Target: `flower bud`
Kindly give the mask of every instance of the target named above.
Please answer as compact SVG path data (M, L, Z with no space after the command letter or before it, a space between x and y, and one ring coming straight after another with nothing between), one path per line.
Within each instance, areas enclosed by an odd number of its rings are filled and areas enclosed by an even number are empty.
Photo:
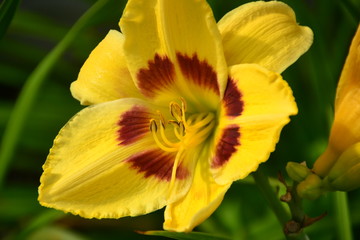
M300 182L297 187L297 192L300 197L305 199L314 200L321 196L322 194L326 192L322 179L317 175L315 174L309 174L304 181Z
M309 174L311 174L311 171L305 164L293 162L288 162L286 168L287 173L290 178L296 182L300 182L304 181Z
M338 159L334 165L331 169L328 175L324 180L331 190L349 191L354 189L360 187L360 141L347 149Z
M347 59L343 68L336 92L335 105L335 112L334 121L332 126L327 149L316 161L314 165L313 170L316 174L324 178L327 176L338 160L341 155L354 144L360 142L360 62L360 24L352 41Z

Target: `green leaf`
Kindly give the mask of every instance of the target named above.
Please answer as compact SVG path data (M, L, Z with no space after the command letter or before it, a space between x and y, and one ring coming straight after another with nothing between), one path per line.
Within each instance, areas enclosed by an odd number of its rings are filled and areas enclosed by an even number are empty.
M1 3L0 8L0 39L4 35L7 29L10 24L13 17L19 4L20 0L5 0Z
M207 233L198 232L182 233L177 232L159 231L146 231L144 232L139 232L139 233L147 235L157 236L161 236L179 240L230 240L231 238L223 236L218 236L213 234Z
M22 131L28 115L30 113L37 96L43 83L44 83L51 71L56 65L59 59L72 42L76 40L77 37L88 24L92 17L98 13L108 2L108 0L98 0L73 26L61 41L39 64L29 77L26 82L20 93L14 108L9 118L9 121L4 132L0 148L0 188L3 187L6 172L13 156Z
M15 239L17 240L24 239L30 234L35 231L65 216L65 213L55 210L51 209L47 209L43 211L42 211L38 216L34 217L30 223L24 228L17 235Z
M58 227L44 227L35 232L28 237L27 240L46 240L50 239L69 240L85 240L89 239L82 236L64 228Z

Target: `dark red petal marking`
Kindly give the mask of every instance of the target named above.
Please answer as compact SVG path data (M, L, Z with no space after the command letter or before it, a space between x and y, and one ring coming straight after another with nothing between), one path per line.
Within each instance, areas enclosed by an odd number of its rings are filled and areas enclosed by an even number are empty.
M138 86L143 95L151 98L155 96L157 92L168 87L172 85L175 79L175 72L174 65L167 56L161 56L156 54L153 60L148 61L148 67L140 69L137 75Z
M187 56L182 54L178 52L177 55L177 59L181 70L184 76L188 79L192 81L199 86L213 90L219 96L219 88L217 76L212 66L210 66L206 60L200 61L197 55L194 53L192 57Z
M240 128L236 125L232 125L234 126L230 126L223 130L223 133L221 137L219 142L216 147L216 152L211 164L212 169L213 168L218 168L224 165L230 158L232 154L236 152L236 147L240 145L240 140L239 142L240 134L239 130Z
M117 124L121 127L118 131L118 140L120 141L120 145L127 145L132 143L138 140L146 134L150 132L149 130L149 126L151 115L145 107L135 106L129 110L123 113L120 117L120 119Z
M151 150L148 150L132 156L125 161L130 163L132 168L137 170L140 173L144 173L144 177L147 178L152 176L165 181L170 181L172 174L172 170L176 154L163 151L159 149L155 149ZM181 180L186 178L189 174L188 170L180 164L177 169L176 174L176 178Z
M242 100L242 95L238 88L237 87L235 81L229 77L228 81L223 100L224 108L225 106L226 115L229 116L233 117L240 116L243 111L244 105L243 101Z

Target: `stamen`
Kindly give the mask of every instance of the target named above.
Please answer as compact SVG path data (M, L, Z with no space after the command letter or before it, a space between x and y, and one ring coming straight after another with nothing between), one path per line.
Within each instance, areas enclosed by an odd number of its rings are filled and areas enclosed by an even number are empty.
M177 120L175 121L179 121L182 120L184 113L178 103L174 102L171 102L170 105L170 112L172 116Z
M183 138L185 135L185 128L183 123L182 121L178 123L177 123L176 127L177 126L176 128L174 125L174 131L175 135L179 140L183 140Z
M153 118L152 120L151 118L149 127L151 132L156 132L157 130L157 125L155 120Z
M157 125L155 120L153 118L150 122L150 130L157 145L163 150L167 152L175 152L179 149L178 148L174 146L169 146L171 147L164 145L166 144L161 143L157 135ZM160 129L162 129L161 127Z
M169 187L168 196L167 198L170 198L170 196L174 187L175 183L176 175L178 166L179 166L181 158L182 155L184 150L182 149L180 149L177 154L174 161L174 165L173 163L171 178Z
M196 123L192 126L196 128L197 127L206 125L212 121L214 120L215 116L213 113L209 113L204 116L206 116L205 119L203 114L200 119L200 114L199 117L199 118L196 119L200 121L196 121ZM201 119L203 120L200 120Z
M212 121L203 128L202 129L202 130L196 132L192 138L186 138L186 141L184 141L184 145L189 146L195 146L203 142L209 135L212 131L215 125L215 123L216 122Z
M161 119L160 121L161 125L160 128L160 132L162 139L165 143L166 144L174 148L179 146L179 143L174 143L169 140L165 134L165 125L161 123Z
M158 115L159 115L160 123L161 124L165 125L164 126L164 128L166 123L164 117L160 111L157 111Z
M190 126L194 123L196 123L203 119L203 118L207 116L207 113L202 113L198 114L195 114L189 117L186 121L187 125Z
M184 113L185 113L187 109L187 105L185 99L182 97L180 97L181 103L182 103L182 107L181 108Z
M176 102L170 102L169 106L171 115L174 117L174 120L170 120L165 122L163 115L159 112L159 124L156 123L154 119L151 120L150 127L155 141L158 146L165 151L172 152L179 151L180 148L185 149L190 147L194 147L206 140L213 130L216 123L214 122L215 114L210 112L208 113L204 113L192 114L187 119L186 114L186 103L184 99L180 98L181 102L181 106ZM168 133L172 133L166 131L166 123L170 124L174 127L172 136L178 140L177 142L172 139L170 140Z
M150 120L150 130L157 145L163 150L167 152L177 152L173 164L171 171L171 176L167 198L170 198L176 184L177 171L184 158L184 152L188 149L193 148L204 142L213 131L216 124L215 117L217 116L213 113L209 112L195 113L189 114L189 117L186 116L186 108L187 110L186 101L182 98L180 98L181 102L181 106L178 102L170 102L169 107L170 113L173 118L172 120L165 121L163 115L158 111L159 118L157 123L155 119ZM166 129L170 124L173 128L173 132Z
M184 124L184 123L182 120L179 124L180 134L181 136L185 136L186 132L185 129L186 131Z

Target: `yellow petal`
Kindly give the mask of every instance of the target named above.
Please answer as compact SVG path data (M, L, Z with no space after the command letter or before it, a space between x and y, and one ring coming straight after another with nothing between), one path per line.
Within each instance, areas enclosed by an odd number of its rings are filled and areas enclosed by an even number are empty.
M62 129L56 139L45 164L43 167L44 171L39 189L39 200L42 205L58 209L88 218L115 218L145 214L163 207L168 203L175 201L187 192L191 184L193 170L180 163L178 166L173 187L172 194L169 198L171 174L176 153L163 152L155 143L149 129L149 122L155 115L156 110L141 100L131 99L122 99L115 101L103 103L86 108L73 117Z
M347 149L355 143L360 141L360 121L359 123L360 115L360 88L348 88L346 93L338 103L333 124L331 129L328 146L325 152L318 158L314 164L313 170L319 175L325 177L340 155Z
M200 89L207 89L215 92L221 96L226 85L227 69L222 47L221 37L211 10L205 0L129 0L120 22L121 29L125 36L125 43L124 48L130 72L139 88L144 95L151 98L155 98L163 92L171 94L177 93L186 99L198 98L196 89L191 89L192 85L196 85ZM148 74L147 70L151 70L152 74Z
M242 63L255 63L276 72L280 73L293 63L304 53L308 50L312 43L313 39L313 34L310 28L299 26L296 21L294 12L291 8L282 2L272 1L268 2L258 1L245 4L235 9L228 13L219 21L218 25L223 38L224 51L227 62L229 66Z
M326 176L341 154L352 145L360 141L360 125L359 121L360 115L360 49L360 25L354 37L338 84L335 102L335 116L329 139L329 144L326 150L315 162L313 170L319 175L323 177Z
M329 173L324 180L328 183L332 190L349 191L353 190L360 187L360 142L353 145L343 152L329 172Z
M267 70L257 65L251 64L241 64L230 67L230 78L223 102L223 107L218 130L215 136L215 147L216 151L213 157L210 159L212 171L218 184L225 184L245 177L258 168L259 164L267 160L271 152L275 150L275 146L279 139L280 134L282 127L290 121L289 116L297 113L297 109L291 89L279 74ZM243 108L238 112L236 106Z
M118 99L126 97L141 97L141 95L137 89L131 77L126 64L123 52L123 48L124 36L119 32L112 29L91 53L81 69L77 80L71 84L71 89L72 95L84 105L89 105Z
M336 111L334 120L330 135L329 144L335 149L340 152L342 152L355 143L360 141L360 121L359 123L360 115L360 88L349 89L349 90L342 100L338 107Z
M167 206L165 212L165 216L164 229L171 231L184 232L189 232L212 214L220 204L223 199L224 195L230 186L232 184L219 185L214 182L214 180L209 171L209 166L207 160L204 156L208 156L208 153L204 151L205 153L202 159L200 159L196 167L194 179L189 192L182 199Z
M338 84L335 103L335 111L339 108L340 103L344 100L346 94L352 89L360 89L360 25L359 25L356 33L352 41L348 55Z

